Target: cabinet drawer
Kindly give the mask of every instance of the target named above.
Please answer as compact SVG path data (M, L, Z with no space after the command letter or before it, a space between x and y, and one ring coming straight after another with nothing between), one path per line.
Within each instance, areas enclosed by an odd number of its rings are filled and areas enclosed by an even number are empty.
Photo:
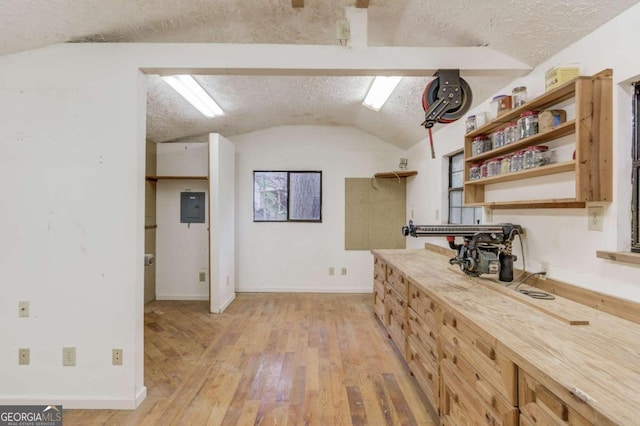
M441 362L441 411L441 425L455 426L462 425L469 425L516 426L518 422L518 409L510 405L498 404L492 407L480 399L471 387L454 372L449 362Z
M519 371L519 405L522 416L532 425L568 425L575 426L590 425L594 424L578 413L574 409L570 407L559 397L553 393L521 369ZM597 424L610 424L598 422Z
M398 349L406 359L406 338L405 331L407 327L406 324L406 300L399 295L394 289L389 286L385 288L385 302L384 322L387 328L388 333Z
M427 397L432 406L437 410L439 406L439 378L437 364L434 364L431 354L428 353L421 343L416 340L415 336L409 335L407 339L407 362L411 371L419 385Z
M374 280L378 280L382 282L386 281L386 264L378 257L374 257Z
M440 361L441 365L447 364L449 369L455 373L458 378L462 380L475 396L487 407L489 407L501 413L508 411L513 408L515 404L510 403L492 386L485 379L473 366L465 357L463 353L457 353L447 344L442 344L440 350L441 350Z
M408 292L408 281L406 277L391 266L387 265L387 280L388 284L392 287L406 300Z
M421 319L429 325L430 329L436 332L439 327L441 310L436 302L426 294L426 292L410 281L409 284L409 306L418 314Z
M408 308L407 312L408 322L407 320L408 326L407 334L415 339L418 344L423 348L424 352L427 356L427 360L432 363L434 367L437 371L438 352L437 343L437 336L412 308Z
M516 366L497 347L497 342L488 335L482 336L468 326L465 322L461 321L452 314L443 311L442 318L442 324L439 331L439 337L459 354L464 354L465 358L471 365L474 371L480 375L482 379L492 386L512 405L516 405L517 399Z
M385 309L384 298L384 285L380 282L376 281L374 284L374 289L373 293L374 299L374 312L379 319L384 323L384 313Z

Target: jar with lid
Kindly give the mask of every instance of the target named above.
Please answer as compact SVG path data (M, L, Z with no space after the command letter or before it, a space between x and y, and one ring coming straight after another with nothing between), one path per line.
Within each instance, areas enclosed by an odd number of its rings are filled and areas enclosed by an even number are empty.
M471 153L474 155L478 155L491 150L491 139L483 135L474 137L471 143Z
M504 141L505 145L508 144L512 143L517 141L519 137L518 131L518 127L517 122L509 122L505 128L504 129Z
M501 158L497 157L492 159L488 161L487 166L487 177L491 177L499 175L501 170L500 165Z
M504 145L505 141L504 128L501 128L492 134L492 145L493 149L498 148Z
M523 168L523 151L518 151L513 154L511 158L510 169L511 172L517 172L522 170Z
M476 117L475 115L472 115L468 116L465 122L466 129L466 133L469 133L475 130L476 128Z
M523 105L527 102L527 90L525 86L521 86L514 88L512 91L512 98L513 108L517 108Z
M534 135L538 133L538 111L524 111L520 116L519 121L518 119L519 138L520 139L526 138Z
M480 167L480 178L486 178L487 176L487 163L486 161L482 163Z
M534 146L527 148L524 154L523 165L524 169L528 169L542 166L548 163L548 158L549 158L547 154L548 148L547 146Z
M511 171L510 167L511 163L511 155L507 155L502 158L500 165L501 170L500 174L506 174L510 172Z
M475 180L480 179L481 175L480 174L480 164L475 163L470 166L469 173L469 180Z

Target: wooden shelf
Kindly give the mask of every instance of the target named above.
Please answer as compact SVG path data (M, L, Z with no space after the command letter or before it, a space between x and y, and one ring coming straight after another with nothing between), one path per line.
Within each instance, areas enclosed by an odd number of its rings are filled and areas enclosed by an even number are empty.
M475 156L466 158L465 161L473 163L510 153L519 150L546 142L575 133L575 120L573 120L563 123L551 130L546 132L537 134L533 136L519 140L515 142L489 151Z
M482 185L498 183L524 179L560 173L575 171L575 160L571 160L563 163L556 163L548 165L506 174L485 178L475 180L465 181L464 185Z
M488 207L496 209L525 209L548 208L586 208L586 203L582 201L578 201L574 198L559 198L557 199L525 200L515 201L493 202L486 202L466 204L464 206L479 207Z
M593 76L580 76L528 102L522 106L507 112L496 119L465 135L464 151L465 153L464 174L467 178L472 165L535 145L540 145L568 135L575 135L575 160L554 164L493 177L464 182L464 206L488 206L494 208L585 208L587 202L608 202L612 200L613 190L612 168L613 160L613 138L612 121L613 105L612 96L613 92L612 69L607 69ZM488 135L506 124L518 118L523 111L547 109L573 98L575 103L575 119L562 124L547 132L538 134L475 156L470 156L473 138L480 135ZM523 180L535 177L556 174L571 171L575 177L575 198L568 198L533 200L510 200L502 202L485 202L485 186L496 183Z
M508 123L517 120L522 112L533 110L543 110L569 99L575 96L575 85L578 80L589 80L593 77L577 77L577 78L565 83L557 88L550 91L532 100L517 108L511 110L498 117L498 118L473 131L464 136L472 138L476 136L488 134L499 128L503 127Z
M640 265L640 253L628 252L606 251L597 251L596 254L598 258L606 259L621 262Z
M151 181L166 180L170 180L168 179L175 180L208 180L208 176L146 176L146 179Z
M417 175L419 173L416 171L396 171L394 172L383 172L377 173L373 176L376 178L404 178Z

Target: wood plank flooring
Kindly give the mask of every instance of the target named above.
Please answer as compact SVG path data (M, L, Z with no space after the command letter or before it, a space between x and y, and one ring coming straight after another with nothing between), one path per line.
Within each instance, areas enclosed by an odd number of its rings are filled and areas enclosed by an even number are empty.
M434 425L424 397L378 321L373 317L372 295L291 293L287 294L241 294L222 315L208 314L207 302L155 301L145 306L145 383L149 395L137 410L64 410L64 425L374 425Z

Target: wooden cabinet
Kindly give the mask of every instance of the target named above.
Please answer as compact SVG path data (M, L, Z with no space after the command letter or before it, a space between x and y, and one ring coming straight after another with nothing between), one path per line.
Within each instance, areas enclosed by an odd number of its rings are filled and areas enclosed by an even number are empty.
M519 373L519 383L518 387L519 395L519 406L521 413L521 418L525 420L520 424L531 425L551 425L558 426L563 425L580 426L596 424L601 425L613 425L613 423L602 420L589 421L588 419L581 415L568 405L567 398L563 398L555 394L520 368Z
M385 294L386 268L386 264L378 257L374 257L374 276L373 285L374 307L374 313L384 325L384 318L385 306L384 302Z
M432 406L437 409L439 405L440 386L439 381L438 355L439 351L438 327L440 315L440 308L428 295L409 280L409 304L407 316L408 320L407 341L407 363L418 384L424 392Z
M464 151L465 163L464 201L466 206L489 206L495 208L532 208L585 207L586 203L598 201L605 202L612 201L612 168L613 160L612 141L613 137L612 124L612 70L605 70L591 77L580 77L540 96L465 135ZM552 130L519 140L513 143L473 156L471 146L473 138L480 135L489 135L509 122L516 120L523 111L548 109L572 98L575 99L575 119L562 124ZM512 173L474 180L469 180L469 170L472 164L503 156L531 146L543 144L571 134L575 134L575 159ZM522 181L529 178L572 171L575 175L575 197L569 198L526 200L513 200L497 202L489 202L485 200L485 192L488 185L511 181Z
M385 323L389 336L392 340L397 348L405 359L406 359L406 309L407 304L406 297L401 294L387 282L385 294Z

